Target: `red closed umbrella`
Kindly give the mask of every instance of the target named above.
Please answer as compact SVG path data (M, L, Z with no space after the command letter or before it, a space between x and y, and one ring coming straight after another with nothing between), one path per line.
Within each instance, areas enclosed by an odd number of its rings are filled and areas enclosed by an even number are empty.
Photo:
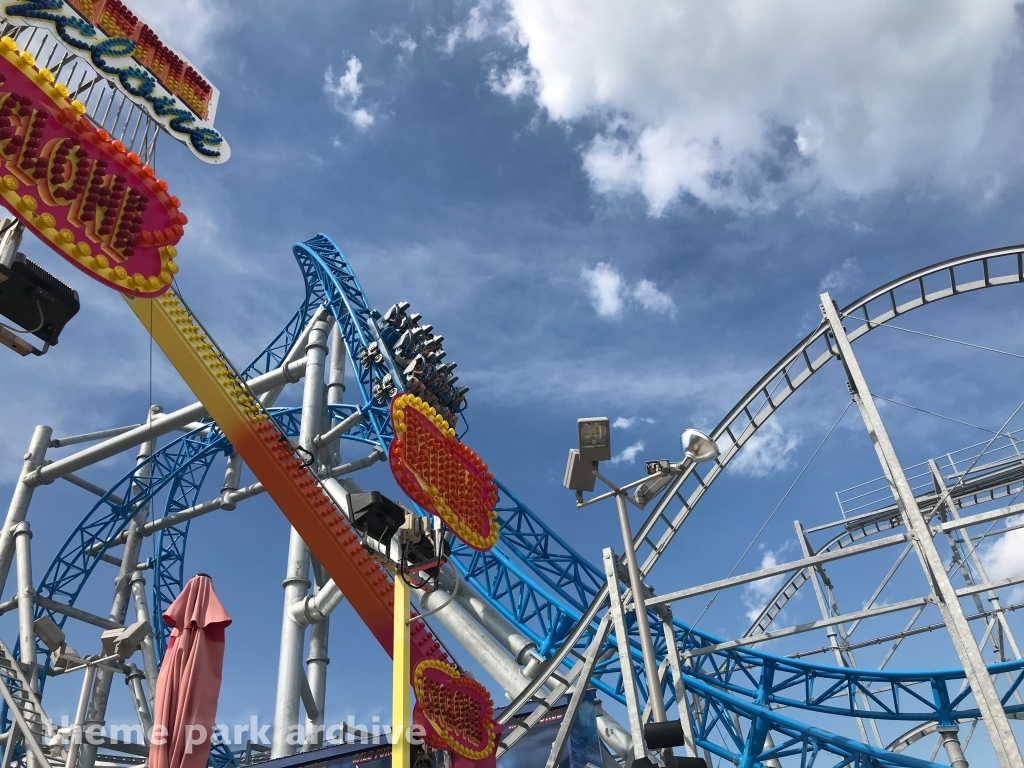
M153 736L150 744L149 768L206 768L221 683L225 635L224 630L232 621L215 594L211 577L205 574L198 574L192 578L163 615L163 621L173 628L157 681Z

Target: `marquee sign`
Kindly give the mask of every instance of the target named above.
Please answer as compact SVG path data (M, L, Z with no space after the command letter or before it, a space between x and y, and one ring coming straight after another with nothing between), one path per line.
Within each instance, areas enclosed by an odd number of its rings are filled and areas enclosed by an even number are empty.
M453 665L436 660L423 660L415 667L413 686L417 701L413 711L414 719L420 722L426 721L431 727L426 729L426 743L433 748L450 750L470 760L482 760L493 754L502 727L493 722L493 703L489 693L480 683L462 675Z
M395 436L389 450L389 463L397 483L412 500L428 511L439 516L455 535L472 548L483 552L490 549L498 539L499 527L494 507L498 499L497 488L485 463L470 449L456 439L454 431L432 407L414 395L401 393L392 399L391 410Z
M153 169L140 163L140 159L82 116L86 108L78 101L68 101L68 90L45 69L37 69L31 53L18 51L14 40L5 36L0 43L0 202L61 256L103 284L127 294L152 298L166 291L178 269L173 257L187 219L178 209L181 201L167 193L167 182L156 178Z
M68 49L88 60L96 71L141 107L171 135L189 147L193 154L206 163L223 163L230 157L230 148L220 133L212 128L220 93L186 58L163 43L153 29L119 0L29 0L25 2L2 2L2 13L12 24L40 27L57 35Z

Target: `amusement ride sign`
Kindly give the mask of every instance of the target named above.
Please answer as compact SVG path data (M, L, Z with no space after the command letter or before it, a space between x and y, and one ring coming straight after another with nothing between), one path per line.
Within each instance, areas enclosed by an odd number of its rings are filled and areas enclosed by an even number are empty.
M101 283L129 295L155 297L166 291L177 271L175 245L183 234L187 218L178 209L181 201L167 193L167 183L156 178L153 170L83 116L85 109L81 103L68 100L68 90L45 69L38 69L31 53L18 51L14 39L0 38L0 175L0 194L6 207L57 253Z
M493 546L500 533L494 506L497 501L497 488L485 463L470 449L456 439L454 431L433 408L415 395L399 394L392 399L391 408L395 437L390 446L389 461L395 479L404 492L414 501L428 511L439 516L457 537L476 550L485 551Z
M196 157L208 163L223 163L230 157L230 147L213 125L220 93L186 58L163 43L153 29L119 0L30 0L26 2L0 2L1 13L11 24L39 27L56 34L66 48L88 60L98 73L142 108L172 136L186 145Z

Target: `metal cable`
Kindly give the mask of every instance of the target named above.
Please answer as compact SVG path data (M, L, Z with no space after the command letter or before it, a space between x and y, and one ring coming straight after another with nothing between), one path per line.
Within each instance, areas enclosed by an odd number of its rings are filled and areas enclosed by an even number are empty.
M840 312L840 316L867 324L869 329L879 327L890 328L955 344L992 352L1020 359L1024 359L1024 355L953 339L906 328L888 323L876 322L865 318L850 314L844 314Z
M987 433L1008 438L1012 442L1016 442L1011 433L997 433L992 430L960 420L934 412L874 393L872 393L873 397L936 417L986 432Z
M439 612L450 605L454 601L462 581L459 576L458 569L452 569L455 577L455 585L448 599L441 605L424 613L418 614L410 619L405 623L411 625L414 621L423 620ZM403 578L410 587L412 586L403 576Z
M793 481L785 493L750 542L733 567L726 578L731 578L756 542L807 470L826 442L837 427L853 404L852 398L847 404L843 411ZM689 633L693 632L697 625L713 604L722 590L715 591L703 610L694 622L689 626Z

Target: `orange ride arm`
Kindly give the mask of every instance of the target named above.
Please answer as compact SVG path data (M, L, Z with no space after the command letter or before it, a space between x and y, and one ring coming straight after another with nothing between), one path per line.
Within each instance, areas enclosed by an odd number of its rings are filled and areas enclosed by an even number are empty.
M295 455L291 445L177 295L171 289L157 299L125 298L126 302L244 460L338 586L386 652L392 656L394 601L394 586L385 570L367 555L357 535L323 489L318 479ZM449 660L422 621L411 624L411 667L426 659Z

